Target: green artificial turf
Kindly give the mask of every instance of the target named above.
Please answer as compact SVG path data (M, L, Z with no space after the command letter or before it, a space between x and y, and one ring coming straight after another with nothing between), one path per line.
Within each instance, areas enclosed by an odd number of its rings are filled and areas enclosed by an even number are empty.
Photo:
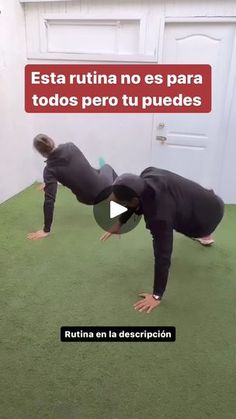
M194 242L176 233L171 273L165 298L159 307L151 314L137 313L132 306L139 292L151 292L153 277L153 262L151 238L143 223L119 240L115 237L105 243L98 242L102 232L93 219L92 208L80 205L69 191L61 188L58 193L53 231L49 238L33 242L26 240L26 233L43 227L41 210L43 195L33 186L0 206L0 263L1 291L0 295L1 325L1 419L203 419L207 418L220 419L235 418L235 315L236 251L235 230L236 206L228 206L224 220L215 235L216 243L213 248L204 248ZM176 326L176 343L104 343L60 343L59 333L61 325L73 325Z

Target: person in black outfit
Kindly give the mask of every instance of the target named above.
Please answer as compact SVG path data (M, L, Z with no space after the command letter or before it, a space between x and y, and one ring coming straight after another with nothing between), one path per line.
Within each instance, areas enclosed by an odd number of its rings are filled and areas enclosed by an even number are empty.
M224 203L213 191L204 188L198 184L183 177L166 170L149 167L142 172L140 176L129 174L122 175L115 180L112 189L113 191L111 199L128 208L128 211L124 213L120 216L119 222L114 225L110 231L104 234L101 238L102 241L106 240L113 234L118 234L122 226L129 218L134 213L143 214L147 229L149 229L153 238L153 247L155 259L153 294L140 294L143 298L133 305L137 310L151 312L160 302L165 291L167 283L173 245L173 232L174 230L187 236L198 240L203 244L210 244L214 242L212 234L222 219L224 214Z
M43 157L47 158L43 174L45 187L44 188L45 196L43 210L44 208L44 226L42 230L28 234L28 238L34 240L48 236L50 232L53 219L54 205L56 198L58 182L70 189L79 201L87 205L94 205L98 196L101 200L108 197L100 195L103 190L107 191L117 177L116 173L111 166L106 164L99 170L94 169L89 163L83 154L76 145L70 142L56 146L53 140L45 134L39 134L34 139L33 143L35 148Z

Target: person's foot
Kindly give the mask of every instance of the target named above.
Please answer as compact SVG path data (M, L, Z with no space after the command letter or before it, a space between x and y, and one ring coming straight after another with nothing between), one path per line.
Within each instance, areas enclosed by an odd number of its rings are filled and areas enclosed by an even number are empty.
M206 236L201 238L194 238L194 240L199 242L201 245L206 246L211 246L215 242L212 235L208 235L210 236Z

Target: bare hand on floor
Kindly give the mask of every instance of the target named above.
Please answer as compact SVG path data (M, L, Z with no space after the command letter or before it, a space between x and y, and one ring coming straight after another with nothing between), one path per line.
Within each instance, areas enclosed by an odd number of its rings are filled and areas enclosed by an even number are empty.
M100 237L100 241L105 241L107 240L114 234L118 235L119 239L120 237L121 228L122 226L120 222L118 222L114 224L109 231L104 234Z
M45 183L42 183L38 185L37 188L38 191L44 191L45 185Z
M139 311L140 312L146 311L148 314L154 309L161 303L161 300L155 300L152 295L153 294L143 293L138 295L141 297L143 297L143 298L133 305L134 309Z
M31 240L36 240L47 237L50 234L47 232L42 231L44 230L40 230L38 231L29 233L27 236L28 239Z

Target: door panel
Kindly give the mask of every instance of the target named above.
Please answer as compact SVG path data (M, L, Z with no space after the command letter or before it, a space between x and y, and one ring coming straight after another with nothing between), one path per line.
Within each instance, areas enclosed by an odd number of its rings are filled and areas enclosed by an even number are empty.
M163 48L163 64L210 64L212 68L212 112L208 114L155 114L154 119L154 132L152 146L152 164L173 171L198 182L208 187L213 187L217 189L216 180L218 154L224 138L219 134L224 112L225 95L227 90L227 80L229 72L235 31L235 25L226 23L205 23L166 23ZM159 141L161 136L166 137L166 141Z

